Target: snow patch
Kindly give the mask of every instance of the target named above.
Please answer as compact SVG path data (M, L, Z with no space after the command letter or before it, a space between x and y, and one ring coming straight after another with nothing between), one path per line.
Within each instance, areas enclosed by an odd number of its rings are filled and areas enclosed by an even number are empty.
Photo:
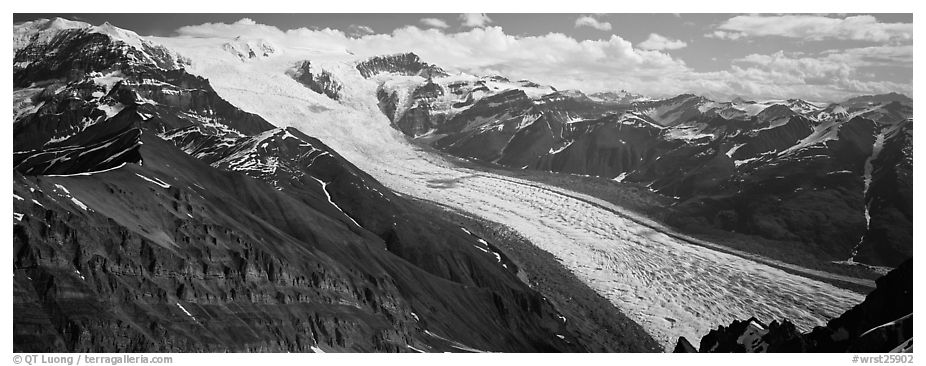
M883 148L886 135L883 131L877 135L872 147L872 153L866 160L864 167L864 178L863 199L865 200L864 211L865 220L866 224L866 228L858 242L852 250L850 257L847 261L851 263L857 255L860 247L864 241L865 237L869 231L871 218L870 213L870 209L871 201L868 197L868 192L872 181L873 163L877 158Z
M349 215L334 202L330 194L327 190L328 183L321 180L313 176L309 176L315 180L321 185L322 189L325 194L327 198L329 203L337 209L355 225L362 228L362 226L358 223Z
M445 341L449 343L451 347L464 351L468 352L477 353L488 353L485 351L481 350L470 347L462 344L456 341L451 340L438 335L428 330L424 330L424 333L435 338Z
M67 177L84 176L88 176L115 170L124 167L127 163L124 162L119 165L114 167L101 170L98 171L84 172L72 174L52 175L46 175L46 177Z
M135 173L137 176L145 180L161 187L167 189L171 187L171 185L164 182L157 178L150 178L145 176L138 173Z
M64 196L69 197L72 202L80 208L86 211L90 211L88 207L83 203L76 198L71 195L67 188L59 184L55 184L56 190L60 190L64 192Z
M732 158L733 154L740 148L746 144L744 143L740 143L735 145L731 148L731 149L727 151L725 155L730 158Z
M406 344L406 347L418 353L426 353L426 352L410 345Z
M189 312L178 302L177 301L176 305L179 309L183 311L187 316L198 323L197 319Z
M115 116L123 110L125 106L121 103L117 103L113 105L99 104L96 109L102 110L106 114L106 118L109 119Z

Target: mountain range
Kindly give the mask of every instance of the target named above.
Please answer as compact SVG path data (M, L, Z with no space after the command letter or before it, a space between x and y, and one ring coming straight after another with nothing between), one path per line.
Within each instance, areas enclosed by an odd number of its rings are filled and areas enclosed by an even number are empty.
M688 232L706 228L804 244L822 259L894 268L912 256L912 99L898 94L857 97L833 105L796 100L720 102L689 94L658 100L624 91L587 94L498 75L478 76L444 70L411 53L360 58L350 53L308 57L268 40L233 37L203 45L192 40L146 37L106 24L98 26L58 18L14 24L13 160L14 350L18 352L483 352L647 352L672 349L680 335L693 339L717 325L750 314L763 318L789 316L803 331L838 315L862 300L862 294L759 262L696 245L666 228L591 198L526 181L454 167L450 155L498 169L592 176L672 199L664 223ZM621 251L589 246L602 235L633 245ZM566 224L592 233L572 242ZM634 227L599 228L619 217ZM712 286L731 293L719 297Z
M678 200L669 221L682 228L712 227L776 240L800 242L833 262L849 260L877 266L895 267L912 254L912 99L898 93L862 96L831 104L810 102L799 99L719 102L689 93L662 100L626 94L586 95L578 91L561 91L524 80L513 82L499 76L479 77L464 74L451 76L388 77L378 91L381 109L402 133L451 154L511 169L527 169L601 177L640 185ZM396 55L391 62L407 76L417 70L407 62L415 56Z

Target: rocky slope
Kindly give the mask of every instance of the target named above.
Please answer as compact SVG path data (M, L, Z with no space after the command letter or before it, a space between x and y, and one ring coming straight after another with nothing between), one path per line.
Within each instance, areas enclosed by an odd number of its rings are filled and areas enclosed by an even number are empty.
M877 281L877 288L868 295L863 302L830 321L824 326L814 328L811 332L801 333L786 319L765 325L753 318L745 321L734 321L728 326L720 326L701 339L700 349L696 349L683 337L679 340L675 352L842 352L867 353L912 352L913 322L913 263L911 258Z
M310 89L320 94L322 94L334 100L339 100L342 86L334 77L331 73L326 70L313 70L310 61L304 61L292 72L292 77Z
M563 321L552 303L517 279L517 268L493 253L493 244L421 211L315 139L295 129L276 129L259 116L242 111L215 94L207 80L185 73L181 57L122 31L110 34L84 24L51 19L14 27L14 38L24 40L15 57L14 144L14 349L19 352L306 351L583 351L585 346L572 341L579 330ZM644 342L630 343L623 351L646 350Z
M912 131L912 99L898 94L859 97L828 105L795 99L763 101L736 100L721 102L690 94L655 101L625 93L585 95L577 91L559 91L527 81L512 82L501 76L478 77L464 74L429 77L385 70L378 76L380 108L398 130L417 140L457 156L515 169L532 169L602 177L643 185L679 201L669 218L671 224L692 231L714 228L759 236L776 241L802 243L807 252L822 261L856 261L879 266L895 266L912 255L910 201L912 162Z
M447 74L440 68L434 65L428 64L421 61L419 57L413 53L405 53L385 56L375 57L360 63L356 67L363 77L369 78L378 74L389 73L410 76L414 75L427 77L430 76L446 76Z

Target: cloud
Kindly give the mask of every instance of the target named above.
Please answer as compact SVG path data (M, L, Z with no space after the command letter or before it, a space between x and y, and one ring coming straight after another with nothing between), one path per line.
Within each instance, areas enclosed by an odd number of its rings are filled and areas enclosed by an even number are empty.
M463 27L472 28L479 28L483 27L492 22L492 21L486 14L482 13L463 13L465 14L460 14L459 18L461 21Z
M831 50L805 54L780 52L748 55L735 60L725 71L698 72L679 59L661 50L638 47L617 35L597 40L578 40L562 33L528 36L507 34L501 27L491 26L450 33L435 28L423 29L413 26L396 29L387 34L375 34L353 37L341 30L303 28L284 31L262 24L208 24L178 28L179 36L229 39L239 36L266 39L289 50L286 54L290 57L314 57L312 52L302 56L296 54L307 49L354 54L358 58L403 52L414 52L427 62L436 64L452 72L465 72L478 75L501 74L514 79L526 79L564 89L577 89L587 92L624 89L656 97L671 96L689 92L720 99L739 95L749 98L801 98L818 101L838 101L850 96L894 91L910 94L912 89L912 46L889 45ZM890 81L873 77L880 68L890 68L901 74Z
M353 37L361 37L367 35L375 34L376 33L370 26L351 24L347 29L347 34Z
M911 93L913 85L880 79L865 69L889 67L898 68L909 74L908 79L912 81L912 46L878 46L824 51L814 55L792 54L781 51L770 54L753 54L734 60L730 73L742 83L758 85L767 84L780 94L791 93L831 101L854 95L893 92Z
M736 40L745 37L746 35L745 33L737 32L730 32L719 30L714 31L703 35L707 38L712 38L726 40Z
M857 66L879 66L909 68L912 72L913 62L913 48L911 44L904 46L880 46L846 49L833 49L822 52L828 59L839 60Z
M687 46L687 43L680 40L673 40L655 33L651 33L647 39L639 44L638 45L641 49L656 50L671 50L683 48Z
M844 49L831 49L820 52L816 57L795 53L790 54L780 51L769 55L751 54L733 61L735 63L747 63L767 66L780 65L782 70L792 68L802 70L815 69L808 67L810 63L817 66L821 64L834 65L838 64L847 69L862 67L899 67L912 69L913 57L913 46L880 46ZM796 62L804 62L800 65L793 64Z
M870 15L861 15L838 18L816 15L781 15L777 16L743 15L733 17L720 24L715 31L706 35L709 37L734 40L745 37L757 37L776 36L812 40L816 41L830 39L881 42L903 42L912 41L912 23L879 23L876 18Z
M444 20L436 18L423 18L419 20L423 24L429 27L445 29L449 27L449 26Z
M598 30L605 31L611 31L612 27L611 23L607 22L600 22L596 19L590 16L582 16L577 18L575 22L575 28L584 27L590 27Z
M244 18L231 24L221 23L207 23L199 25L183 26L174 31L181 36L194 37L202 37L233 38L240 36L246 38L281 38L285 36L285 33L276 27L267 25L259 24L248 18Z

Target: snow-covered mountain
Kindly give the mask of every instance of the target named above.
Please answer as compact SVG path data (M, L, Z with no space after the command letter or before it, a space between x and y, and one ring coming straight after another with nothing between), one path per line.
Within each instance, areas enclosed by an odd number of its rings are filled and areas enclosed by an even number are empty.
M630 92L623 90L615 92L599 92L590 94L588 98L601 102L617 104L628 104L650 100L652 99L643 95Z

